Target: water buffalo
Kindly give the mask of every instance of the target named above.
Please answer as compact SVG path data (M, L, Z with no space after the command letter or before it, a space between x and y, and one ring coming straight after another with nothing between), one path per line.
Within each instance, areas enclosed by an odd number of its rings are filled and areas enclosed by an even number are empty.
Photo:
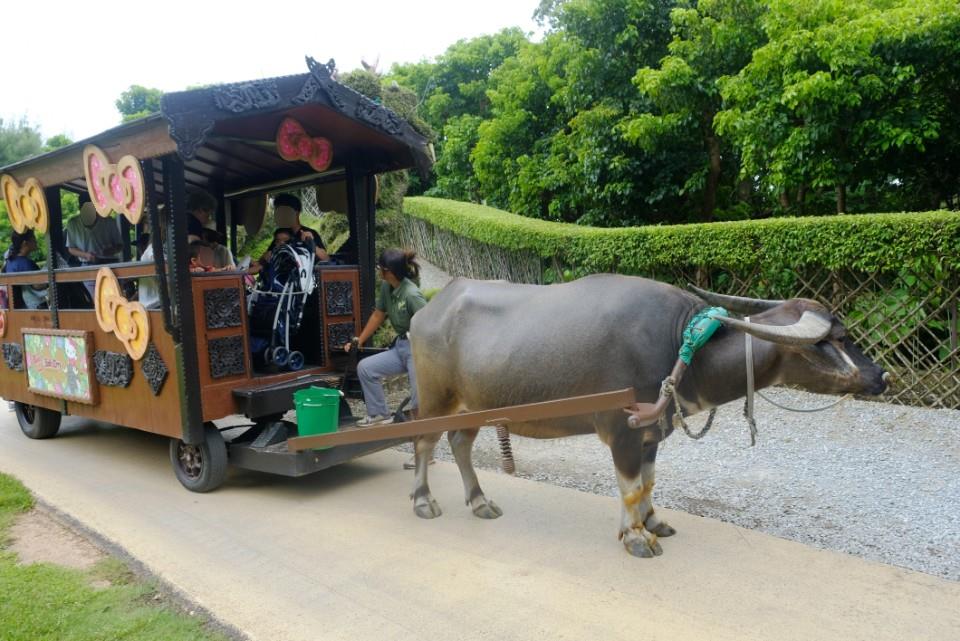
M455 279L414 317L411 329L412 350L417 374L421 418L611 391L633 386L640 401L656 401L662 381L675 364L684 328L695 314L710 304L725 306L731 313L751 315L749 322L729 317L697 355L677 387L684 414L692 415L746 395L745 332L752 334L756 388L789 383L813 392L879 394L886 388L886 374L851 342L843 325L822 305L806 298L775 301L723 296L700 291L702 297L650 279L615 275L595 275L564 284L542 286ZM557 420L508 425L512 433L533 438L553 438L595 432L611 450L622 499L621 541L631 555L646 557L662 554L658 539L676 532L655 513L652 501L658 443L673 430L654 426L630 428L623 410ZM448 438L462 477L467 503L478 518L498 518L503 511L483 494L471 461L471 449L478 431L474 429L448 433ZM435 518L442 513L428 486L427 464L440 434L417 438L415 483L412 495L415 513L422 518ZM674 407L671 403L666 416L669 427Z

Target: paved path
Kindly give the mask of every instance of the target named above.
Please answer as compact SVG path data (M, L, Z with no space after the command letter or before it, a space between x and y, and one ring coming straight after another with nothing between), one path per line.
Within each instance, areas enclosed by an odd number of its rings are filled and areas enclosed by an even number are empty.
M441 462L431 469L434 492L446 512L432 523L415 518L406 497L412 478L399 467L405 455L389 450L348 465L299 480L235 471L221 490L204 496L182 490L169 468L166 440L142 433L69 420L57 439L33 442L20 435L13 413L0 415L0 470L17 475L43 499L113 541L218 617L259 640L407 639L654 640L907 639L955 639L960 626L960 584L801 545L712 520L664 510L680 534L663 542L664 555L654 560L631 559L616 540L617 500L481 471L485 490L505 509L505 517L491 522L474 519L463 505L460 480L453 464Z

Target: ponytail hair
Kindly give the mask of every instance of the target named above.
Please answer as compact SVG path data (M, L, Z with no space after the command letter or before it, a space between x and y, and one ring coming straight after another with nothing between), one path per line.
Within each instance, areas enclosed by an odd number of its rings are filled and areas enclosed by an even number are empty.
M388 270L401 280L406 278L416 283L419 283L420 267L416 260L416 252L394 248L390 248L381 252L378 262L379 266Z
M29 240L35 240L35 235L33 229L27 229L25 232L21 233L14 231L12 232L11 241L11 255L14 257L19 254L24 243Z

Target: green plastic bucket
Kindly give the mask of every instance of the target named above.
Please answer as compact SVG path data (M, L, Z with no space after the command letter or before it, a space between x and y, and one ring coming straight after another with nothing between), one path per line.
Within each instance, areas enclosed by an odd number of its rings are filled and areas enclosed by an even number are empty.
M339 406L342 393L337 389L316 387L311 387L299 390L294 393L294 401L296 412L299 436L306 436L336 432L338 428L339 418ZM330 449L328 447L314 449Z

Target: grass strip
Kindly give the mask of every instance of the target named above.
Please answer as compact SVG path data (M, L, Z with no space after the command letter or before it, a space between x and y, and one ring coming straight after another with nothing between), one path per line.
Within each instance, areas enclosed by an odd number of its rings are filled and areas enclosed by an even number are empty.
M13 477L0 473L0 639L7 641L103 641L111 640L219 641L227 638L207 628L203 619L183 614L167 604L151 582L140 580L119 559L105 559L89 570L77 570L45 563L19 564L14 553L4 548L9 539L9 529L16 516L33 508L33 500L27 489ZM92 585L96 581L109 582L111 586L99 588Z

